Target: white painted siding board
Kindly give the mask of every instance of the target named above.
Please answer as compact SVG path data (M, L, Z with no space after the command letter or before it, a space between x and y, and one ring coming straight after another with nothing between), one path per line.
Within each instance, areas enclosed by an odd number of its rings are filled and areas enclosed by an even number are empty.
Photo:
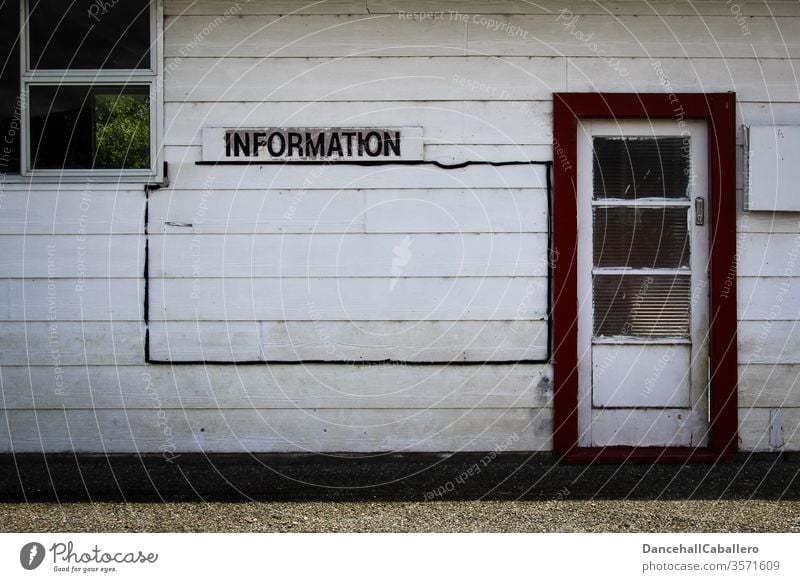
M568 73L568 91L611 91L664 92L664 77L668 82L673 92L719 92L736 91L738 100L747 101L797 102L800 98L800 86L797 82L799 63L797 59L732 59L724 60L705 58L668 58L658 59L660 70L651 59L620 59L620 63L630 74L623 78L600 59L576 57L569 60Z
M552 418L550 409L477 409L469 411L444 409L414 410L318 410L312 414L306 411L251 409L229 410L165 410L170 439L163 432L153 431L153 425L159 427L156 410L127 409L123 415L114 410L13 410L0 417L0 449L4 452L40 452L43 446L49 452L159 452L164 446L174 446L178 452L313 452L442 451L497 450L511 435L519 438L504 450L549 450L551 443ZM783 408L785 446L778 449L769 446L769 409L752 409L741 414L739 432L742 451L800 450L800 408Z
M164 51L165 57L310 57L463 55L465 50L466 26L462 21L448 19L408 20L391 14L369 15L288 15L281 17L269 15L253 15L216 20L216 26L208 26L209 18L202 16L166 17ZM199 30L210 30L199 42L191 42Z
M422 190L413 192L376 190L365 190L366 218L365 230L370 233L389 232L462 232L527 232L546 233L548 229L547 202L547 190L531 189L469 189L465 190ZM534 253L546 248L546 242L544 247L538 246L531 249Z
M446 409L414 410L392 409L378 410L326 409L313 412L305 410L164 410L165 418L159 419L157 410L133 409L120 414L117 410L15 411L0 416L0 451L22 453L46 450L54 452L160 452L165 446L181 452L357 452L490 451L500 449L514 451L548 450L551 446L552 414L551 409L485 409L463 410Z
M260 335L261 323L256 321L246 322L236 321L230 322L171 321L167 322L151 322L149 326L149 356L151 360L162 362L246 362L265 361Z
M342 189L439 189L528 188L542 189L546 187L546 165L516 165L499 167L482 165L475 165L457 169L443 169L428 165L409 166L397 165L362 166L335 164L326 166L278 165L233 166L225 165L209 166L190 163L176 163L170 166L171 174L184 190L206 190L220 184L237 191L248 190L296 189L304 192L313 189L337 190ZM312 175L313 168L319 168L319 174Z
M366 0L329 0L313 2L306 0L295 0L241 1L232 3L228 0L164 0L164 15L186 15L190 14L209 15L223 15L235 8L236 15L267 14L355 14L366 13Z
M543 321L494 321L488 322L466 321L459 322L437 321L414 322L376 321L260 322L194 322L171 321L150 323L150 355L153 360L175 362L224 362L271 361L280 362L313 361L349 362L389 360L415 362L446 361L505 361L544 360L547 356L547 324Z
M800 321L746 321L740 322L737 336L739 352L739 364L800 364Z
M59 186L50 191L37 184L36 190L8 190L8 184L3 184L3 199L0 205L0 234L80 234L135 234L143 231L145 200L144 192L140 189L135 191L91 190L87 201L83 190L67 190Z
M144 282L140 279L57 279L50 281L46 279L12 279L0 288L0 303L6 307L4 321L141 321L143 316Z
M737 283L738 320L800 321L800 277L739 277Z
M417 409L448 408L538 408L552 406L552 374L549 366L536 364L460 366L306 364L302 366L293 365L119 366L32 366L4 366L0 368L3 384L3 396L8 409L41 409L119 409L152 408L158 405L165 409L270 408L334 408L369 409L392 408Z
M754 213L746 213L740 212L737 217L737 231L739 233L739 243L742 248L745 241L744 233L783 233L800 234L800 218L794 213L766 213L762 212Z
M551 0L541 0L535 3L528 0L440 0L433 4L428 0L332 0L310 3L306 0L270 0L240 3L238 14L244 15L251 14L380 14L385 13L396 14L400 11L430 13L433 9L445 12L452 11L467 14L535 14L548 15L557 14L565 4ZM574 0L569 3L569 7L575 14L684 15L692 16L731 15L730 7L727 3L716 0L650 0L646 3L636 0L624 0L596 2ZM232 8L231 2L224 0L166 0L165 5L165 14L170 15L186 14L221 15ZM769 4L759 0L738 0L737 5L744 16L793 16L797 14L794 0L770 0Z
M775 125L786 124L790 125L800 120L800 103L792 102L752 102L737 100L736 142L737 146L737 178L743 177L743 158L745 139L745 126L756 125ZM737 179L738 189L744 185L741 179Z
M367 0L368 11L373 14L384 13L396 13L400 11L428 13L433 10L458 12L464 14L527 14L556 15L565 5L564 1L542 0L535 2L528 0L438 0L434 5L428 0ZM566 5L574 14L677 15L699 16L716 15L732 15L729 3L716 0L649 0L645 2L638 0L596 1L587 0L572 0ZM737 5L745 16L793 16L797 15L796 4L793 0L771 0L768 4L760 0L738 0Z
M50 365L56 362L60 365L119 365L144 363L144 324L140 322L11 322L3 323L0 338L0 365Z
M219 321L288 320L312 321L333 320L476 320L539 319L545 316L547 309L547 281L546 277L526 278L399 278L393 287L391 278L300 279L150 279L150 320Z
M202 146L172 146L166 145L164 148L164 156L166 161L170 167L202 161ZM214 190L214 184L211 183L199 189Z
M553 92L567 89L565 60L559 57L494 59L489 57L405 57L386 57L374 62L368 59L305 59L219 58L165 59L165 101L249 101L256 96L263 101L356 101L485 100L498 99L526 101L549 100Z
M463 19L440 10L440 6L431 4L425 12L436 11L431 17L410 17L405 9L387 13L363 15L289 15L281 17L266 15L212 19L188 15L166 18L166 57L305 57L380 56L488 55L543 56L594 56L592 49L582 39L592 31L592 39L605 55L629 57L798 57L797 24L793 19L776 19L772 17L749 17L745 22L748 34L744 34L741 24L731 12L699 18L696 14L681 16L655 14L645 9L639 15L587 15L554 5L549 16L482 14ZM194 37L202 29L210 31L198 43ZM580 19L566 28L574 14Z
M445 145L427 144L424 150L424 159L438 161L442 163L453 164L471 161L487 161L496 162L519 161L552 161L552 144L530 145L518 145L498 144L494 145L478 144L449 144Z
M550 100L521 102L512 104L504 101L458 101L436 102L413 101L381 102L356 101L286 102L273 103L258 101L207 103L166 103L165 108L165 144L170 145L201 145L201 131L204 126L237 127L382 127L405 126L422 127L425 144L509 144L513 145L532 144L550 145L552 141L552 105Z
M737 143L741 145L744 141L743 126L756 125L780 125L797 123L800 118L800 103L782 103L746 102L738 101L737 106Z
M195 235L219 233L232 234L363 232L365 219L364 193L357 190L242 190L210 189L202 191L196 190L159 190L152 195L150 203L150 233L191 233Z
M800 234L779 234L749 233L738 233L739 258L737 268L740 277L800 277Z
M299 191L283 190L211 190L207 191L161 190L151 194L149 214L151 233L236 234L369 232L374 233L476 233L528 232L546 233L548 226L546 189L416 189L415 190L370 189L314 190Z
M262 327L263 351L267 359L282 361L319 359L353 361L376 361L387 360L416 362L433 361L493 361L544 360L547 356L547 323L543 321L470 321L450 322L446 321L398 322L358 322L318 321L309 323L299 322L263 322Z
M748 17L745 23L749 34L744 35L740 22L730 13L717 16L625 15L582 15L561 7L548 16L482 14L464 18L442 11L433 3L428 10L438 12L432 17L416 17L403 10L392 13L361 15L254 15L212 20L202 16L166 17L166 57L299 57L382 56L454 56L466 54L513 56L594 56L593 46L583 40L588 33L604 55L647 58L670 57L797 57L800 51L797 41L799 24L793 19L775 19L771 17ZM209 30L200 43L193 40L199 30ZM567 27L576 14L580 18Z
M0 247L4 251L0 256L0 277L54 278L141 277L144 269L144 235L0 235Z
M800 407L800 365L767 365L739 365L739 382L738 387L739 407L743 409L752 408Z
M784 447L770 447L770 408L755 408L747 410L741 410L739 416L739 428L740 448L747 451L766 452L785 450L786 451L795 451L800 450L800 408L781 408L784 419Z
M215 278L220 277L394 277L395 271L405 277L481 277L546 275L547 234L497 234L475 233L427 234L283 234L269 235L225 234L196 236L188 234L169 233L164 235L150 235L150 277L180 278L185 277ZM399 256L408 251L407 264L398 267Z
M667 57L782 58L800 56L800 21L793 19L775 19L771 17L751 17L746 20L749 34L744 35L739 22L731 13L715 16L628 15L578 15L567 4L565 12L560 8L550 16L504 16L491 14L468 18L468 54L483 54L504 56L546 56L595 57L596 51L602 51L602 58L618 57L650 59ZM449 15L445 15L443 21L449 21ZM584 40L591 34L591 41Z

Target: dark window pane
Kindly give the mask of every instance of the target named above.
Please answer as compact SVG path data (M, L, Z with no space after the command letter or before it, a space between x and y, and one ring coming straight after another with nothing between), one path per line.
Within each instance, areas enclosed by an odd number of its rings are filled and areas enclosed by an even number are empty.
M19 41L20 23L19 0L0 0L0 60L0 133L0 174L19 173L20 169L20 123L21 119Z
M594 295L594 336L631 336L645 338L680 337L688 338L690 319L690 275L595 275L593 279Z
M687 198L690 172L690 138L676 137L644 138L638 137L623 138L611 137L595 137L593 141L594 153L593 181L595 199L603 199L607 198L631 200L645 198Z
M689 266L689 258L688 207L668 208L594 207L593 241L594 265L598 267L664 268L675 268Z
M150 165L150 128L149 91L147 86L35 86L30 87L31 155L33 169L148 169Z
M148 69L150 65L149 49L150 38L149 0L118 0L114 2L104 2L97 0L31 0L29 12L30 66L34 69Z

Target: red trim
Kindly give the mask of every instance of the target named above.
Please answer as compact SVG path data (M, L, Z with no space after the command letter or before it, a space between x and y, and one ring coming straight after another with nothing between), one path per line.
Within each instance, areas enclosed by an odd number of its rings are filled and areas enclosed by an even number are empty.
M554 451L565 455L566 462L708 462L728 459L738 448L736 305L735 138L735 93L682 94L554 93L554 117L553 247L556 258L553 269L553 287ZM709 129L710 269L711 434L709 446L704 448L622 447L578 448L577 299L577 122L581 118L686 118L707 120Z
M737 346L736 265L736 206L735 202L736 164L735 136L736 128L735 96L731 94L717 96L711 103L713 132L710 137L711 213L710 279L711 293L711 368L712 396L711 400L712 442L715 449L726 454L738 451Z

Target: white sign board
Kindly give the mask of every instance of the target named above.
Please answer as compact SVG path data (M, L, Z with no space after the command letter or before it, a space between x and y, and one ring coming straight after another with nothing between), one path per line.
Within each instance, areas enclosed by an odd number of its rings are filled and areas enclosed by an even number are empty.
M205 127L202 133L202 160L209 162L272 162L289 161L312 162L341 161L370 162L385 162L423 159L422 127L384 128L303 128L299 127L277 128L239 128Z
M746 175L745 209L749 211L800 211L800 195L797 188L800 183L800 125L775 125L773 126L755 126L745 127L746 147L745 165Z

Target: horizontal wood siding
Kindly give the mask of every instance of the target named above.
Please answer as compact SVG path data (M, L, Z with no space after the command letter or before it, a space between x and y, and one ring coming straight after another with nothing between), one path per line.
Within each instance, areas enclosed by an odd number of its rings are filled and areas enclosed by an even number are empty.
M174 232L150 237L152 254L149 274L154 277L185 278L196 276L207 278L227 277L269 278L284 277L321 278L367 277L392 278L393 249L404 242L397 234L355 233L331 234L211 234L200 236ZM547 247L547 235L543 233L521 235L476 233L424 234L415 233L408 239L413 255L401 274L406 277L522 277L547 276L546 256L535 251ZM186 261L194 252L198 261Z
M196 321L150 322L150 355L153 360L174 362L225 361L247 362L258 361L308 361L381 362L389 360L407 362L451 362L547 360L547 324L544 320L444 321L343 321L339 320L289 321Z
M443 0L433 3L428 0L367 0L368 13L396 13L401 10L406 11L423 11L440 10L474 14L528 14L551 15L558 12L564 3L550 0L535 2L527 0ZM730 13L728 7L715 0L648 0L647 4L638 0L616 0L599 2L592 0L571 0L568 5L575 15L602 14L649 16L680 15L696 16L725 15ZM796 15L792 0L771 0L767 3L760 0L742 0L737 3L743 14L769 16ZM304 0L295 0L298 4ZM192 0L185 0L178 5Z
M306 0L278 0L232 3L227 0L169 0L165 5L165 15L193 14L206 15L220 15L236 4L241 15L260 14L396 14L400 11L429 13L433 10L469 14L527 14L550 15L557 13L562 4L547 0L534 3L527 0L440 0L433 2L426 0L334 0L310 3ZM720 4L718 0L649 0L644 6L640 0L620 0L601 2L586 0L571 0L570 7L575 14L658 15L683 15L694 16L729 15L729 7ZM772 0L768 3L758 0L740 0L736 2L745 16L796 16L794 0Z
M400 278L393 287L395 279L358 277L346 278L281 278L272 279L233 278L183 279L151 279L150 284L150 318L154 321L187 320L212 321L291 320L314 321L340 320L351 321L397 320L402 321L441 320L541 319L545 317L547 305L545 278L416 277Z
M7 416L0 416L0 450L13 450L20 453L41 451L122 453L139 451L218 452L241 453L256 451L291 452L401 452L434 451L547 450L551 447L552 409L320 409L247 409L177 410L150 409L116 410L63 410L17 411Z
M188 15L168 16L164 23L169 32L165 45L165 56L170 57L307 57L446 56L470 54L489 55L593 57L597 51L594 45L573 32L581 29L595 34L592 40L603 45L604 55L629 58L698 57L748 58L754 56L779 58L800 56L800 23L793 18L777 19L770 16L752 16L747 19L747 42L742 42L742 28L733 14L710 15L652 16L644 22L641 15L579 14L579 20L568 27L575 13L570 4L554 5L550 15L482 15L464 18L457 14L438 10L433 4L420 16L403 8L383 14L299 15L252 15L246 18L228 18L215 21L205 16ZM198 43L195 36L204 29L209 32Z
M3 323L0 338L0 355L3 365L114 365L143 364L145 359L144 352L145 324L141 321L16 321Z
M304 366L286 365L234 366L95 365L88 368L81 365L5 365L0 369L6 408L12 410L55 409L145 409L160 408L178 411L185 409L411 409L536 408L549 407L552 396L552 382L549 365L529 365L452 366L319 364Z
M452 361L496 361L547 359L547 196L545 166L472 166L452 170L423 166L379 166L366 172L359 166L322 166L319 178L310 177L307 166L208 167L186 163L179 166L184 183L204 179L202 190L154 192L152 199L149 276L150 357L159 361L361 361L365 360ZM229 184L223 174L238 173L236 191L214 186Z
M473 101L498 100L549 100L552 92L558 87L566 87L567 73L564 57L512 57L500 60L492 57L462 55L456 57L386 57L339 59L314 58L208 57L165 57L165 97L168 102L217 101L332 101L417 101L440 100Z
M449 363L547 360L548 262L573 259L547 255L548 207L545 167L475 165L453 170L422 166L198 166L203 126L422 126L425 160L444 163L552 160L552 93L559 91L737 91L739 124L800 123L800 10L794 0L737 0L737 16L729 3L704 0L529 2L522 0L384 0L270 1L164 0L164 150L171 186L145 194L140 185L4 183L0 204L0 377L5 414L0 415L0 451L390 451L492 450L516 434L512 449L545 451L551 447L551 371L548 363L455 366ZM768 439L771 410L783 409L785 450L800 450L799 218L796 214L742 213L743 135L739 126L737 164L740 448L773 451ZM146 337L151 358L177 365L146 364ZM328 362L292 365L265 362Z
M152 193L149 208L149 220L153 252L158 252L159 246L158 233L238 235L310 233L318 236L323 234L394 233L531 233L546 234L548 225L546 190L531 188L464 188L415 189L411 192L398 188L376 189L360 189L344 188L339 190L309 189L299 192L291 190L270 189L266 195L260 190L165 190Z
M112 186L71 184L59 185L57 189L47 189L48 184L37 184L29 188L25 185L9 183L3 185L5 195L0 206L0 235L70 235L123 234L142 235L143 231L145 208L145 198L141 187L134 189L117 189ZM2 244L5 250L7 244L22 244L5 239Z

